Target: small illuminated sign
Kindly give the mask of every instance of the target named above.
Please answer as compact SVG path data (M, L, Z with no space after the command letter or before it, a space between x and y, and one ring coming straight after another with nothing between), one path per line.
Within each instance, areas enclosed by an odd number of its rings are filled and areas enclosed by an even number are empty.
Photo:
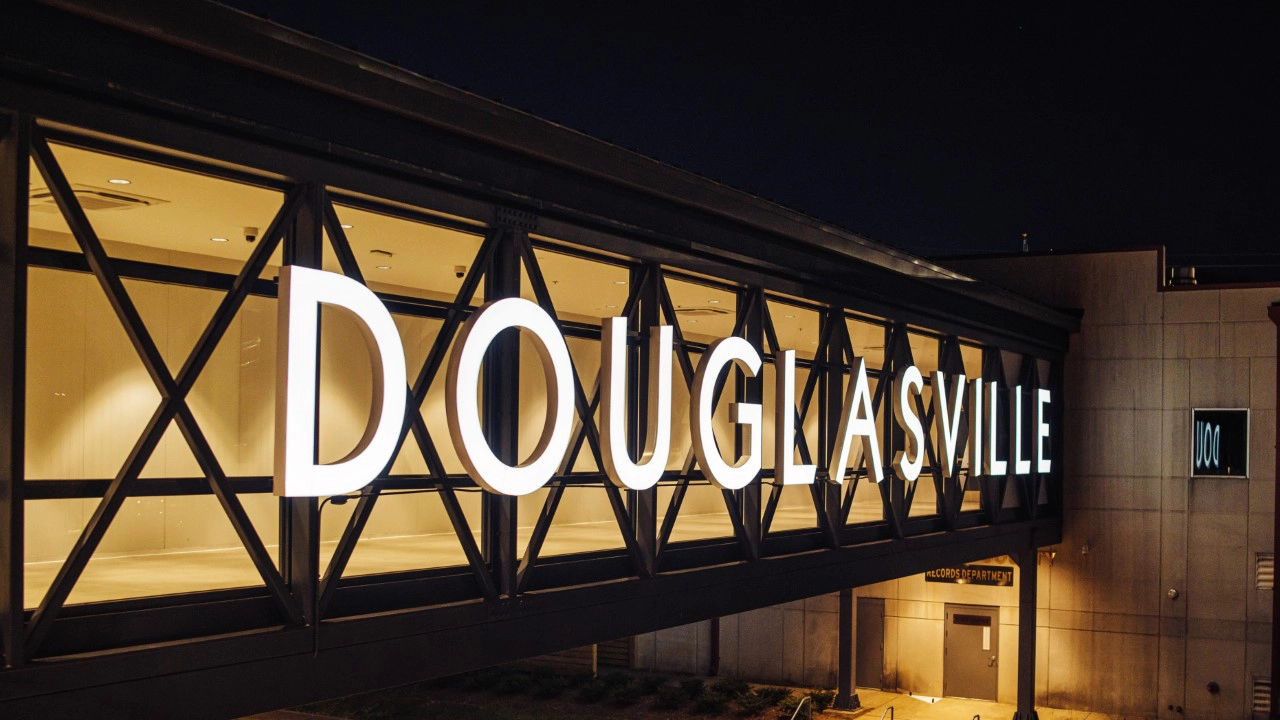
M1247 409L1194 409L1192 420L1191 465L1193 476L1245 477L1248 473L1249 421Z
M925 582L932 582L994 586L1013 586L1013 568L1004 566L967 564L960 566L938 568L925 573Z

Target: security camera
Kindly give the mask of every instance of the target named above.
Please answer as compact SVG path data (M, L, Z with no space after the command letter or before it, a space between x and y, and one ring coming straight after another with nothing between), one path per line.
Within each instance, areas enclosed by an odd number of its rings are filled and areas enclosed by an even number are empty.
M243 230L246 242L251 243L256 241L260 230L256 227L244 227Z
M465 265L458 265L454 267L455 278L461 279L465 276L467 269Z

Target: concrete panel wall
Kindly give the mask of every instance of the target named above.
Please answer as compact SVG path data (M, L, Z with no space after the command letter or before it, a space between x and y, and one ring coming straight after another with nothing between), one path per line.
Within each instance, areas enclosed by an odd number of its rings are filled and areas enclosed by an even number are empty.
M1272 591L1255 588L1255 554L1274 549L1276 342L1266 307L1280 299L1280 288L1160 291L1157 253L1146 251L963 261L954 263L960 270L1056 306L1084 309L1081 332L1073 337L1066 365L1066 518L1063 541L1040 561L1037 642L1037 705L1127 716L1170 719L1250 717L1253 679L1269 674ZM884 669L887 686L933 696L943 690L943 617L947 602L1000 607L1000 701L1016 701L1017 589L927 583L917 575L857 589L855 595L885 599ZM834 594L722 620L721 674L826 687L835 686L837 608ZM1190 478L1190 414L1195 407L1244 407L1252 411L1249 478Z

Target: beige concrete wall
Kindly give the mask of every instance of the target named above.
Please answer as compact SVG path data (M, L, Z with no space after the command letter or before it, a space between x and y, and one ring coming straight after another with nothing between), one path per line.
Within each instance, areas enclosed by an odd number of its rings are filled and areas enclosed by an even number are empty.
M1056 306L1083 308L1082 332L1073 337L1067 364L1067 452L1066 525L1053 569L1042 569L1042 604L1048 582L1048 612L1039 614L1042 636L1039 704L1159 718L1248 717L1254 676L1268 676L1271 592L1254 589L1254 554L1273 549L1276 336L1266 308L1280 299L1280 288L1158 291L1158 254L1135 252L976 260L953 263L958 269ZM1249 479L1189 478L1190 415L1194 407L1247 407L1252 411ZM1217 697L1206 691L1210 680L1222 687Z
M1276 330L1267 318L1267 307L1280 299L1280 288L1160 291L1157 252L1134 252L977 260L953 263L961 270L1052 305L1085 310L1080 334L1073 336L1066 366L1066 518L1063 541L1039 565L1036 677L1038 705L1150 718L1249 718L1254 676L1268 676L1272 592L1254 589L1255 554L1273 550L1276 398ZM857 596L885 598L885 686L933 696L942 693L942 623L947 602L1000 607L1000 701L1015 702L1017 661L1016 588L983 587L928 583L916 576L857 589ZM834 594L722 619L720 673L760 680L832 687L835 683L836 601ZM1194 407L1248 407L1251 412L1250 476L1246 479L1190 478L1190 413ZM1222 689L1215 697L1206 688L1212 680ZM695 636L690 628L665 632Z

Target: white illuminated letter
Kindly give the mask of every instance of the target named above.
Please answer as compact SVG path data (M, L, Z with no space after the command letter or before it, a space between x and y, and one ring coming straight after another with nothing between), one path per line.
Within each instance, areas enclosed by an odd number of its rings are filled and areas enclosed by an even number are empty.
M506 298L485 304L466 321L456 341L447 370L446 389L446 412L453 444L466 470L477 483L490 492L513 496L525 495L542 487L556 471L567 451L572 425L575 381L570 356L564 340L552 318L535 303L519 298ZM485 437L479 412L478 395L481 366L485 353L497 335L508 328L519 328L532 334L542 364L547 392L547 416L539 442L530 457L516 466L507 465L494 454Z
M940 439L939 453L943 478L951 478L955 467L966 378L964 374L957 375L954 397L948 406L945 376L942 371L935 371L932 375L935 436Z
M869 476L877 483L883 481L883 469L880 454L879 443L864 359L856 358L853 376L845 393L839 428L836 437L839 451L833 454L828 471L830 481L842 484L854 436L862 436L863 457L867 462Z
M988 382L989 397L986 408L988 421L987 426L987 475L992 476L1003 475L1007 473L1007 461L998 459L997 447L998 435L998 391L999 383L995 381Z
M404 420L407 394L405 360L401 340L392 318L375 294L359 282L338 274L286 264L279 273L279 289L274 486L275 495L294 497L316 497L349 493L361 489L380 474L393 459ZM317 360L320 303L343 308L356 316L370 356L373 380L372 405L365 433L352 452L336 463L322 465L316 462Z
M923 387L923 378L918 368L913 365L902 367L898 373L896 384L896 401L894 405L894 412L897 423L904 431L905 447L896 452L893 464L898 475L907 481L913 481L919 478L924 458L924 444L923 429L919 418L911 405L912 394L918 395ZM909 454L914 456L908 459Z
M984 411L983 404L984 395L983 391L984 381L979 378L972 381L973 388L970 394L969 431L969 444L970 476L987 475L987 470L984 459L983 426Z
M1022 404L1023 394L1021 385L1016 385L1013 394L1012 426L1010 435L1012 444L1011 453L1014 463L1014 471L1016 475L1025 475L1030 474L1031 464L1030 460L1023 457L1022 452L1023 448L1022 437L1023 426L1022 419Z
M1046 456L1044 444L1050 433L1050 429L1045 417L1045 408L1051 401L1050 391L1046 389L1037 389L1036 415L1037 435L1036 448L1036 464L1038 473L1047 473L1051 471L1051 460Z
M795 440L795 350L786 350L779 353L776 357L774 441L775 456L774 465L776 479L784 485L798 485L813 484L816 472L816 465L793 464L793 451Z
M671 326L656 326L651 329L649 343L649 372L647 418L644 448L637 463L632 461L627 448L626 395L627 319L623 317L602 318L601 367L601 451L605 473L617 487L635 490L643 490L653 487L659 480L666 466L671 447L671 391L673 335Z
M721 371L731 363L737 364L749 377L757 376L762 362L757 350L747 341L739 337L730 337L715 341L707 348L695 373L691 396L690 416L693 445L698 463L710 482L724 489L736 490L746 486L757 476L761 468L762 428L762 406L755 403L732 403L729 409L731 422L748 426L748 453L733 466L725 462L718 449L713 431L714 389Z

